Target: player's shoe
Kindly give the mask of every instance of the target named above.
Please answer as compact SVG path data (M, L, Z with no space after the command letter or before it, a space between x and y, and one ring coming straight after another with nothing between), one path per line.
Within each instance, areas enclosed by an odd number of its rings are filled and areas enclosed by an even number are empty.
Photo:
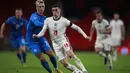
M22 67L27 67L26 63L21 64L24 66Z
M64 73L59 69L55 69L56 73Z
M107 63L107 57L105 57L104 60L104 65L108 64Z
M114 68L111 66L109 66L109 69L112 70Z

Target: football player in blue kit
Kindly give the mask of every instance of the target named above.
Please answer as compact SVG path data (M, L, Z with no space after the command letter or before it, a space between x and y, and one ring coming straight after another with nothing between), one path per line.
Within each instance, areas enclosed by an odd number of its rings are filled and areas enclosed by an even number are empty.
M40 60L41 64L49 73L53 73L48 63L42 54L43 53L47 54L49 56L50 60L54 67L56 72L58 73L62 73L58 68L56 60L56 57L55 57L53 52L47 40L45 40L47 39L43 37L39 38L33 38L32 35L34 34L38 34L41 30L44 24L44 20L46 19L46 15L45 17L43 14L45 7L44 1L40 0L37 0L36 3L36 9L37 11L32 14L29 21L27 28L26 39L26 43L28 47L36 57Z
M27 66L25 65L26 63L26 56L25 43L23 31L24 28L23 27L27 28L26 27L28 23L27 20L22 17L22 13L23 15L22 10L21 8L17 8L16 10L15 8L15 16L12 16L10 17L2 24L0 34L0 38L3 38L4 36L3 32L4 33L5 26L8 25L10 26L10 40L12 44L13 48L17 49L16 50L16 53L18 58L21 62L23 66Z

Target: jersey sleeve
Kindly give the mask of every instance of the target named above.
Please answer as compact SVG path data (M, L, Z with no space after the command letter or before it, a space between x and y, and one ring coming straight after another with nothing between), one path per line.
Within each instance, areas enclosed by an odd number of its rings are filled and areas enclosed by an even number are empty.
M66 19L65 18L65 23L67 27L71 27L72 26L72 22L70 20Z
M109 28L110 26L110 25L108 21L106 20L104 21L106 26L104 27Z
M28 21L25 19L24 20L24 24L26 28L28 24Z
M11 18L9 18L5 21L5 24L8 24L6 25L11 24Z
M44 22L44 24L42 29L38 35L36 36L40 37L44 36L44 35L46 31L48 26L47 25L47 18Z
M120 22L123 27L124 24L122 20L121 19L121 22Z
M37 26L43 26L44 22L40 22L38 19L38 16L36 15L32 15L31 17L31 21Z
M92 21L92 25L91 28L95 28L95 21Z

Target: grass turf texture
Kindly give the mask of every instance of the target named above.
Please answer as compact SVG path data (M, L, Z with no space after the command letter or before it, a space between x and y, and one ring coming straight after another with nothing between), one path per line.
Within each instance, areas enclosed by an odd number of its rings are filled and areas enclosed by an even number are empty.
M104 60L103 57L101 57L94 53L86 52L75 52L78 57L80 58L84 65L87 69L89 73L130 73L130 55L125 56L119 55L118 57L118 61L114 63L114 68L111 72L108 68L109 64L108 64L104 66L103 61ZM20 62L17 58L15 52L12 52L6 51L4 52L0 52L0 73L48 73L41 65L39 61L33 54L29 52L28 54L27 52L27 64L28 68L27 66L26 68L22 66ZM72 73L66 69L58 62L58 65L61 70L65 73ZM55 72L53 67L47 56L45 56L47 60L49 63L49 64L53 70ZM75 64L72 60L69 59L70 63Z

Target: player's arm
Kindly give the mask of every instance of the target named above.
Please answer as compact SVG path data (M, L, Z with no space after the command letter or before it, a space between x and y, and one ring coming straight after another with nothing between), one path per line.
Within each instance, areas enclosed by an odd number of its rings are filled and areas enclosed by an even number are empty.
M35 35L37 34L33 34L33 38L36 38L34 37L39 38L43 36L44 36L45 32L46 32L47 28L46 20L44 21L45 23L42 29L39 34Z
M70 24L72 29L74 29L84 36L84 38L86 38L87 40L88 37L82 29L78 26L72 23Z
M125 36L125 28L123 23L122 22L121 30L122 36L122 40L124 40Z
M37 16L36 15L32 15L31 18L32 22L37 26L41 26L42 27L44 23L45 22L41 22L39 21Z
M111 34L112 29L111 25L109 25L108 21L106 21L104 22L106 26L105 29L106 30L102 30L101 28L100 32L104 34Z
M3 32L5 28L5 23L3 23L1 27L0 36L0 38L3 38L4 34L3 36Z
M2 24L0 32L0 38L3 38L5 36L3 34L6 24L10 24L11 22L11 18L9 18Z
M90 42L91 40L95 29L95 25L93 21L92 24L90 31Z

